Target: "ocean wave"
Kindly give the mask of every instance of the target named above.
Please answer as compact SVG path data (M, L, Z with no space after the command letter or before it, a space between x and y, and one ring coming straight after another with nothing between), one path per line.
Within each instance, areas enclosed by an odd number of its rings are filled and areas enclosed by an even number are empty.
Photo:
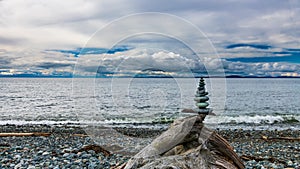
M300 115L253 115L242 115L238 116L208 116L205 120L204 122L206 123L213 124L285 124L300 123Z
M157 117L155 118L147 117L136 119L138 118L131 118L121 117L119 118L112 118L104 120L86 119L78 120L43 120L39 121L19 120L4 120L0 121L0 125L12 124L17 125L23 125L30 124L43 125L41 124L50 125L108 125L135 124L140 124L138 125L145 124L151 125L170 124L177 118L173 117ZM204 123L208 124L219 125L237 125L241 126L249 124L265 125L276 124L283 124L290 125L288 124L296 125L300 125L300 115L246 115L232 116L219 115L215 116L207 116Z

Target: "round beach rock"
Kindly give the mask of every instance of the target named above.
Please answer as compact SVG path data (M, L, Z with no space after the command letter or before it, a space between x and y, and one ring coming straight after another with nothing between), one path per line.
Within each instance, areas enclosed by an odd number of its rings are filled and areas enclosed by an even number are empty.
M196 106L201 109L202 108L206 108L209 104L206 102L202 102L200 103L196 103Z
M194 100L197 102L204 102L209 100L210 99L206 96L201 96L203 97L196 97Z

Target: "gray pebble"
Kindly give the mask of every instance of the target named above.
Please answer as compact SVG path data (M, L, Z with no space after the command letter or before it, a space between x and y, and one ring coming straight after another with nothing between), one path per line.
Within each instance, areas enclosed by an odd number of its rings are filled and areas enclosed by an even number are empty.
M29 165L27 169L36 169L36 167L31 165Z
M46 156L50 154L49 152L45 152L41 154L44 156Z
M71 154L67 153L64 153L66 154L63 154L64 159L65 158L69 156Z
M81 158L83 158L87 159L91 157L93 155L89 154L85 154L81 155Z

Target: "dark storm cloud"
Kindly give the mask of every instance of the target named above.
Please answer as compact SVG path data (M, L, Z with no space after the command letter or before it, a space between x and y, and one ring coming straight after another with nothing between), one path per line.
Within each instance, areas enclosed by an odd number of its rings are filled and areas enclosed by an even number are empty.
M26 41L24 38L16 38L8 37L0 36L0 44L5 45L16 45L22 43Z
M0 57L0 65L7 65L11 63L11 61L4 57Z
M0 69L10 69L12 67L11 64L12 63L10 58L8 57L2 56L4 57L0 57Z
M74 66L74 64L68 63L61 63L49 62L46 62L36 65L36 67L46 69L55 68L53 69L59 68L70 67Z
M159 11L172 12L189 11L206 11L223 12L223 11L227 12L231 12L232 10L237 11L242 11L246 8L247 9L252 9L264 11L268 11L276 9L285 8L293 8L291 3L278 0L265 1L255 0L247 0L241 1L237 0L229 1L209 0L211 1L203 0L188 0L190 1L175 0L171 2L169 1L161 1L157 0L151 1L146 1L134 0L132 5L139 9L143 9L145 11Z

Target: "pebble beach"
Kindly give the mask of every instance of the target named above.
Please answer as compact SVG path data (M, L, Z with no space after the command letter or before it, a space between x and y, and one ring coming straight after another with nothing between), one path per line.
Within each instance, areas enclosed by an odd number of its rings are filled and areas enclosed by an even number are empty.
M0 137L0 168L22 168L26 169L43 168L53 168L57 169L66 168L85 168L89 169L98 168L104 169L119 166L127 161L133 155L124 153L119 154L112 152L109 155L102 151L97 151L97 149L85 149L93 144L95 147L103 145L98 145L92 138L86 135L85 131L79 127L61 126L35 125L2 125L0 128L0 133L17 133L40 132L51 133L51 136L28 136L18 137L14 136L6 137ZM300 131L296 130L274 130L270 131L258 130L244 130L240 129L230 130L216 129L217 132L230 142L236 152L243 160L247 169L254 168L258 169L269 168L279 169L286 168L300 168L300 145L299 143ZM144 139L146 142L141 144L147 145L156 135L163 131L137 128L135 129L120 128L116 129L124 134L128 132L133 139L140 137L146 138L151 136L150 140ZM293 139L290 138L299 138Z

